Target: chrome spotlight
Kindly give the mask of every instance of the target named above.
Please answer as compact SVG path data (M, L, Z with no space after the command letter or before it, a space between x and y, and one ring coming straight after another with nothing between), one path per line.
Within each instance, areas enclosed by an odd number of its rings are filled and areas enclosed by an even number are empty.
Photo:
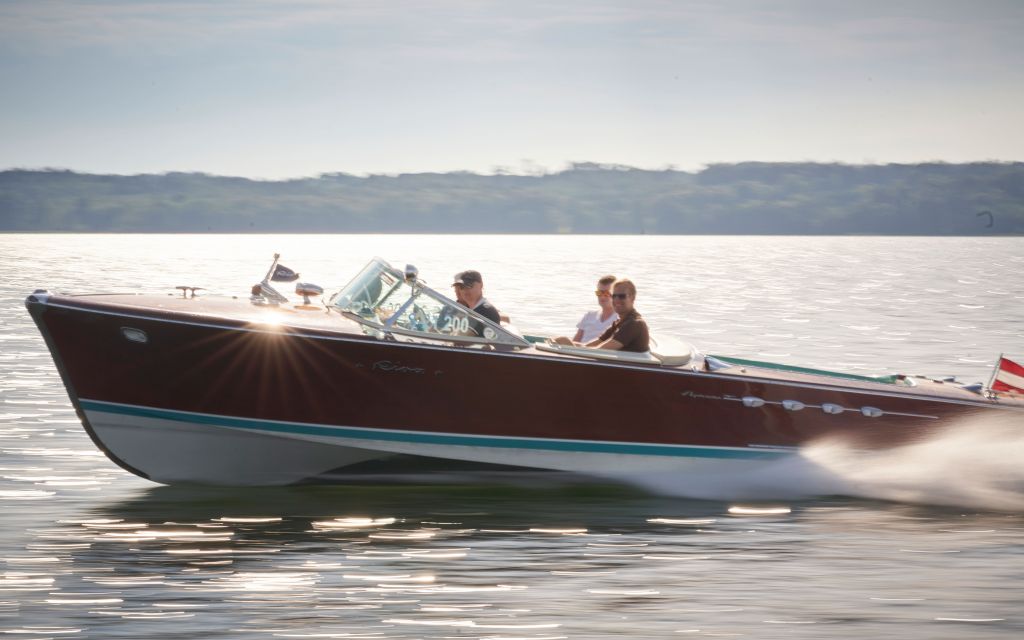
M295 288L295 293L303 296L303 305L311 305L310 296L319 296L323 294L323 288L318 285L311 283L297 282Z

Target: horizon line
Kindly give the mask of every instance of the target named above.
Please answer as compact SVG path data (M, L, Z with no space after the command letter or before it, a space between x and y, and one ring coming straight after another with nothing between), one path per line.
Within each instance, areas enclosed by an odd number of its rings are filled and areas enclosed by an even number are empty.
M446 175L488 177L513 177L538 178L558 175L575 171L609 171L659 173L675 173L696 175L713 168L726 166L759 165L793 166L802 165L814 165L834 167L865 168L931 166L1012 165L1024 164L1024 160L990 160L957 161L935 160L915 162L885 162L805 161L771 161L751 160L707 163L695 170L688 170L672 165L666 165L659 168L647 168L617 163L581 162L571 162L558 169L543 168L533 171L515 171L497 166L489 172L481 172L465 169L456 169L445 171L413 171L370 173L352 173L345 171L324 172L314 175L269 178L231 174L221 174L200 170L167 170L160 172L148 172L128 173L86 171L64 167L9 167L0 169L0 173L68 173L87 176L110 177L129 177L186 175L218 178L241 179L257 182L285 182L321 179L335 177L345 177L361 179L377 177L395 178L405 176Z

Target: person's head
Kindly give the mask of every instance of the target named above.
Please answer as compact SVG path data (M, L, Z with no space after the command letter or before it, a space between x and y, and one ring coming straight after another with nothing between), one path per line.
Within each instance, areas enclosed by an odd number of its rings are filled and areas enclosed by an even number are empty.
M457 301L464 304L475 303L482 297L483 284L481 275L478 271L472 270L466 270L456 274L452 285L455 291Z
M611 309L611 288L616 279L615 276L607 275L599 279L595 292L598 302L602 309Z
M612 305L618 315L621 317L633 309L636 293L636 288L632 281L626 278L622 278L615 281L612 286Z

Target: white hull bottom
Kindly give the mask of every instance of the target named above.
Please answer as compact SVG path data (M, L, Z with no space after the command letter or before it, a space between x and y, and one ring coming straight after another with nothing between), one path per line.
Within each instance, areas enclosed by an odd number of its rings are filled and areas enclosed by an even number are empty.
M284 485L310 480L328 472L370 460L402 454L497 465L506 465L611 477L657 473L745 473L789 455L793 451L744 448L675 446L547 439L474 436L287 423L178 412L82 400L85 415L97 438L112 456L156 482L167 484L258 485Z

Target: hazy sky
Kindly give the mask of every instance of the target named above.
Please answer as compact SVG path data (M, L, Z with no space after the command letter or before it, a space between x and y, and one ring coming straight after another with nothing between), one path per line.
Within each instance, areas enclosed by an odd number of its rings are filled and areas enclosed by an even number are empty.
M769 0L649 1L371 1L123 2L8 0L0 3L0 169L54 167L105 173L192 171L265 178L308 176L327 172L378 173L466 170L480 172L554 170L582 161L695 170L709 163L751 160L874 163L931 161L1024 160L1024 0Z

